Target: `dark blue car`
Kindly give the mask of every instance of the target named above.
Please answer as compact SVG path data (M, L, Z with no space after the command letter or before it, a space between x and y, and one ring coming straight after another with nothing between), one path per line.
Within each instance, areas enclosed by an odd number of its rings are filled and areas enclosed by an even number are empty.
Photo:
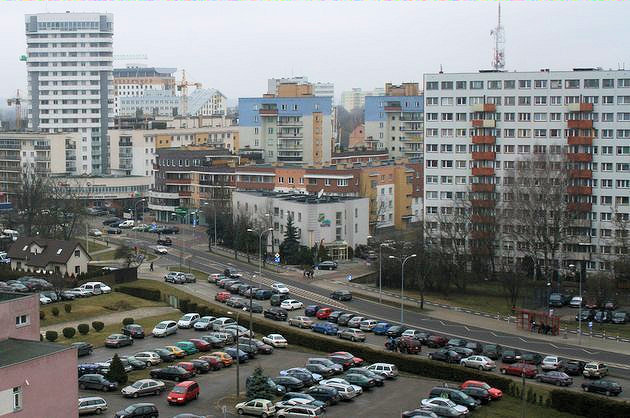
M83 363L78 365L78 375L79 377L85 374L103 374L107 371L107 367L101 364L91 363Z
M318 305L310 305L305 308L305 316L307 316L311 317L316 315L317 311L321 309L322 308Z
M258 289L254 295L254 298L260 300L265 300L270 299L272 295L272 291L271 290L263 289Z
M231 356L234 360L236 360L237 352L236 348L232 347L230 347L225 349L224 348L224 352ZM239 352L240 360L241 363L248 362L249 358L248 354L243 351L239 349L238 352Z
M385 322L380 322L376 324L372 330L372 332L376 335L385 335L388 330L392 325L392 324Z
M328 335L337 335L338 331L338 327L334 324L326 322L317 322L312 325L311 329L315 332L316 332Z

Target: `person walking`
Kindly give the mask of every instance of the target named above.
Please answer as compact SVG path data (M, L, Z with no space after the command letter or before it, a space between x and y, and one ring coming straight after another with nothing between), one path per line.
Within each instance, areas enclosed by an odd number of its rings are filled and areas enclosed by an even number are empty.
M150 264L150 271L154 271L154 266L152 261Z

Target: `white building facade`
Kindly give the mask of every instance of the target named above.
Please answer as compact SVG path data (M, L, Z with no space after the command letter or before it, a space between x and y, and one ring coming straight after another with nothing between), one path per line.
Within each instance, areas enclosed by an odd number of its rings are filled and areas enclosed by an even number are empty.
M108 155L108 130L112 123L114 98L112 85L113 15L93 13L45 13L26 16L27 61L29 112L29 128L46 132L80 132L81 140L77 145L76 174L105 173L109 170Z
M146 115L172 116L179 109L179 99L175 94L175 76L176 68L146 67L135 65L130 65L125 68L118 68L113 70L114 92L115 96L114 105L114 112L116 116L135 116L139 109Z
M565 266L585 261L589 269L603 269L608 267L607 255L614 254L614 211L628 217L630 210L630 70L604 71L600 69L578 69L571 71L453 73L449 74L424 74L425 104L425 212L427 221L454 203L454 199L466 198L467 192L495 192L496 201L502 199L502 181L518 160L540 154L565 154L571 166L570 175L572 185L567 192L587 223L578 243L564 245L558 263Z
M327 97L334 97L334 83L324 82L309 82L308 77L298 76L299 77L275 78L268 79L268 86L267 93L277 95L278 93L278 88L279 84L294 83L299 85L304 84L311 84L314 96Z

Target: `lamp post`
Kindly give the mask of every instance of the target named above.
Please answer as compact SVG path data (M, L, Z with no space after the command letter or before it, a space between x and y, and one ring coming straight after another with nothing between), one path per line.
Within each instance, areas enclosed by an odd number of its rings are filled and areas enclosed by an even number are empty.
M404 292L404 268L407 261L412 258L416 257L416 254L412 254L404 258L393 256L389 256L390 259L396 259L400 261L401 263L401 297L400 295L401 301L401 316L400 321L401 325L404 324L404 298L403 300Z
M87 212L89 201L90 190L91 184L92 183L88 182L86 184L86 197L85 204L86 220L87 218ZM89 235L88 231L89 225L87 221L85 222L86 228L86 234L85 238L86 244L86 250L89 255Z
M585 261L580 259L579 283L579 295L581 299L580 302L578 314L578 324L579 328L578 337L578 345L581 345L582 327L582 306L583 300L582 289L583 273L585 270L584 265ZM578 246L583 247L588 247L587 250L591 250L590 249L591 243L578 243ZM590 251L589 252L589 260L590 258ZM573 265L569 265L571 266L576 267Z
M136 224L136 223L138 219L137 214L137 207L139 203L147 202L145 198L143 198L139 200L134 204L134 227L138 226ZM135 235L135 239L137 243L138 240L138 236L137 238L138 232L138 231L136 228Z
M382 303L382 247L386 244L384 243L379 243L379 303ZM368 234L367 239L371 239L375 237L372 236Z
M236 396L238 400L240 393L240 356L239 352L240 350L238 345L239 335L238 321L240 313L240 311L237 311L236 314L236 351L237 362L236 363ZM234 315L234 313L228 310L227 315Z
M262 276L262 238L265 233L273 230L273 228L267 228L269 229L262 230L259 234L259 276ZM251 228L248 228L247 231L250 232L257 232Z

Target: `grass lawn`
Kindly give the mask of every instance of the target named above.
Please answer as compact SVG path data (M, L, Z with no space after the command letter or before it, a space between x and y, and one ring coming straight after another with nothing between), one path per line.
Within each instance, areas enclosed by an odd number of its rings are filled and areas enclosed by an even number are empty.
M111 313L131 310L144 307L165 306L167 305L161 302L151 301L116 292L85 298L80 298L70 302L66 302L43 306L41 309L46 315L45 319L39 324L43 327L69 321L76 321L84 318L88 319ZM63 308L66 303L72 304L72 311L67 314ZM51 311L53 307L59 308L59 316L53 316Z
M63 336L63 334L59 333L59 337L56 342L63 344L70 344L81 341L90 343L96 347L100 347L104 345L104 341L107 336L114 333L120 333L123 324L116 324L106 325L101 332L96 332L91 325L91 321L86 320L86 323L90 324L90 332L86 335L81 335L77 332L73 339L68 339ZM178 312L173 312L172 314L168 314L148 317L137 320L134 322L144 327L146 333L150 333L155 325L159 322L165 320L178 320L182 315ZM156 341L156 348L162 345L161 343ZM116 352L116 350L112 349L112 357ZM154 337L146 337L150 339Z
M105 251L94 255L92 256L94 261L99 261L114 260L115 258L116 249L112 249L112 250Z
M473 412L470 416L477 418L509 418L520 417L523 405L522 400L504 394L503 398L499 402L484 406ZM529 403L525 403L525 417L532 418L568 418L575 417L575 415L558 411L554 409Z
M98 242L93 242L95 241L91 240L89 242L89 250L90 254L94 252L106 249L108 247L106 244ZM85 238L75 237L74 239L78 240L86 249L88 248L86 244L86 242Z

